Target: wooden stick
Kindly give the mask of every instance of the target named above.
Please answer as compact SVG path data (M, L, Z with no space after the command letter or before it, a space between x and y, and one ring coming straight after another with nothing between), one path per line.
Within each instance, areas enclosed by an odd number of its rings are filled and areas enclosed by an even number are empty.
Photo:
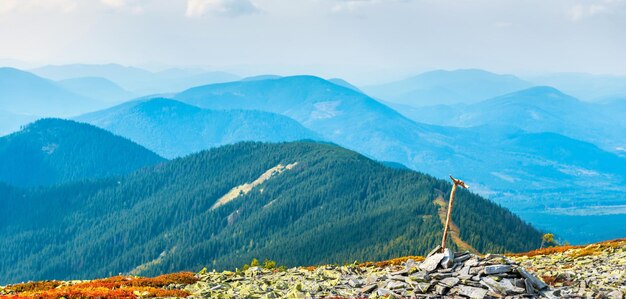
M446 221L444 229L442 242L441 247L441 251L443 252L445 250L446 246L447 237L449 228L449 224L451 220L451 215L453 203L457 186L460 186L464 188L468 188L468 187L463 181L459 180L456 179L451 176L450 177L453 182L453 186L451 192L449 201Z

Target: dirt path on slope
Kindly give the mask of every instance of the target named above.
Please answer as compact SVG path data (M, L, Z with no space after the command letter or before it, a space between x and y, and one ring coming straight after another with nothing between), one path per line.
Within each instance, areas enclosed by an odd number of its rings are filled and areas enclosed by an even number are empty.
M478 253L478 251L469 244L462 240L460 236L460 230L458 226L451 220L448 234L459 249L459 251L463 251L467 250L473 253ZM447 213L448 203L443 197L441 192L433 202L439 207L438 211L438 215L443 226L445 226L446 219Z

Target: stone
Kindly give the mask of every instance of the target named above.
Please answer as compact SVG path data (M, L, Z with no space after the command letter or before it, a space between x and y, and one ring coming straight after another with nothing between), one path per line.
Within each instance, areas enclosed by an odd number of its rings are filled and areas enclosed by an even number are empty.
M521 294L525 292L525 288L522 288L514 285L511 279L501 279L503 280L499 282L500 286L506 289L506 294Z
M437 245L434 249L430 251L426 257L428 258L437 253L440 253L441 251L441 246L439 245Z
M470 259L471 258L471 254L464 254L457 257L456 255L454 259L455 263L461 263L466 261Z
M451 288L452 287L453 287L459 283L459 279L455 277L450 277L442 280L439 282Z
M370 293L377 288L377 285L375 284L371 284L373 285L368 285L364 287L362 287L359 291L359 293L364 294L368 294Z
M415 287L415 291L417 291L421 293L425 293L428 292L428 291L432 285L431 283L421 282L419 284L418 282L416 289Z
M424 260L419 266L420 269L430 272L436 270L439 264L442 260L444 258L444 254L442 253L436 253L429 257Z
M440 263L441 266L445 269L447 269L453 266L455 258L454 257L454 253L450 248L446 248L443 253L443 257Z
M404 276L408 275L408 270L404 269L402 269L402 270L390 273L393 276Z
M459 286L458 287L458 293L459 295L464 296L475 299L483 299L487 294L487 290L482 288L473 287L461 285Z
M413 259L408 259L404 264L406 272L407 271L411 271L409 270L413 268L414 267L416 267L416 263Z
M555 296L554 291L543 291L542 293L541 291L541 296L550 299L557 299L560 297L556 295Z
M436 285L435 288L435 294L442 295L446 295L448 291L449 288L445 286L440 285Z
M393 280L389 282L386 287L387 287L387 289L393 290L406 287L406 283L399 281L398 281Z
M524 278L528 279L535 289L539 290L543 290L548 288L548 285L533 275L529 273L524 269L522 268L518 268L517 270L521 276L522 275Z
M430 280L430 278L428 272L424 271L419 271L410 275L409 278L410 280L420 282L425 282Z
M610 299L622 299L624 298L624 294L618 290L615 290L607 294L607 297Z
M387 296L396 297L397 295L393 292L390 290L383 288L379 288L377 291L377 295L380 296Z
M354 288L359 287L361 287L363 285L358 279L352 278L348 280L348 285L349 285Z
M486 266L484 270L485 270L485 274L489 275L494 274L504 273L508 272L511 268L511 265L505 265L501 264L499 265L494 265Z
M482 277L481 280L481 284L485 285L491 290L499 294L505 295L520 294L525 292L525 289L514 286L509 279L505 279L500 282L495 280L490 277Z

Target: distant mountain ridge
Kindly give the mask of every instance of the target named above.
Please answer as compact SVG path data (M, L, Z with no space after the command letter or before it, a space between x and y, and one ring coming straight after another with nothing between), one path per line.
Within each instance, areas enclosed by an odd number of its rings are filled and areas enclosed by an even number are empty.
M403 80L380 85L363 87L365 92L384 101L417 107L446 104L471 104L492 97L531 87L533 84L512 75L501 75L477 69L462 69L453 71L439 70L428 72Z
M169 92L178 92L196 86L214 83L234 81L239 80L239 76L225 72L215 71L192 70L178 69L170 69L158 72L153 72L143 69L135 67L124 66L117 64L104 64L100 65L82 64L72 64L68 65L51 65L37 68L30 71L41 76L55 80L62 80L87 77L100 77L111 81L119 85L124 89L136 94L141 95L155 94Z
M399 111L416 121L439 125L461 127L471 127L487 125L514 126L530 132L553 132L594 143L609 151L615 151L617 147L626 148L626 142L622 138L626 129L626 121L623 117L626 113L626 105L606 103L608 104L583 102L552 87L539 86L500 96L471 105L461 107L449 106L443 106L416 108L395 106Z
M83 113L92 109L102 108L106 105L99 101L70 92L55 82L37 76L31 73L11 68L0 68L0 110L4 110L15 114L57 117L60 116L69 116Z
M263 141L270 142L302 140L303 139L320 140L321 138L292 119L278 114L249 110L211 110L203 109L177 101L163 98L138 100L122 104L106 110L90 113L76 118L77 120L89 123L130 139L168 158L173 158L183 156L203 150L241 141Z
M66 89L75 93L88 97L92 97L109 102L119 102L125 100L129 100L137 95L123 89L113 82L107 79L99 77L79 77L58 81L58 83Z
M58 119L42 119L26 126L20 131L0 138L0 182L18 186L30 186L51 185L73 181L123 175L145 166L152 165L164 161L164 159L142 147L127 140L92 126L71 121Z
M309 142L293 142L276 144L240 143L206 151L144 169L123 177L30 190L0 187L0 279L3 283L34 279L89 278L140 269L136 274L153 274L184 270L197 270L209 264L216 269L234 269L256 257L276 260L280 265L293 266L301 264L342 263L358 260L377 260L409 254L424 254L441 241L442 226L434 199L450 192L450 184L413 171L389 168L358 154L334 145ZM462 227L461 237L480 251L500 252L533 249L539 246L541 234L508 211L489 201L461 190L457 195L453 220ZM254 181L279 165L291 167L269 177L262 183L247 192L241 192L225 204L213 209L217 201L234 188Z
M626 76L604 75L599 75L580 73L555 73L551 74L547 74L527 76L527 80L531 81L538 85L548 85L557 88L582 100L589 102L600 102L611 98L622 97L626 97Z

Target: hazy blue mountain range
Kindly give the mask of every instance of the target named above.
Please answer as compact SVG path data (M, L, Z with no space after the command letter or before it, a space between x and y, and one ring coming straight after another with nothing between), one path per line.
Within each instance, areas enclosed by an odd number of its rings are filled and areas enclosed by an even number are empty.
M57 82L67 90L80 95L93 98L100 99L103 101L112 102L119 102L137 97L135 94L125 90L110 80L100 77L78 77L59 81Z
M596 75L580 73L557 73L553 74L546 74L542 75L528 76L528 80L538 85L543 85L552 86L566 93L574 96L585 101L592 101L596 102L618 97L626 98L626 77L622 76L602 75Z
M470 127L487 125L504 126L513 126L531 132L554 132L574 138L594 143L609 151L617 151L621 148L626 148L626 140L623 136L626 132L626 105L621 101L617 100L607 103L594 103L584 102L563 93L551 87L534 87L529 89L500 96L471 105L463 106L435 106L418 108L405 106L393 105L396 109L415 121L439 125L461 127Z
M71 92L65 89L59 84L50 80L42 78L27 72L12 68L0 68L0 109L14 114L23 115L46 116L66 116L75 115L100 108L104 108L105 104L97 100L79 95Z
M144 148L128 140L93 126L60 119L43 119L26 126L20 131L0 138L0 181L17 186L28 186L51 185L66 182L126 174L147 165L152 165L165 160Z
M543 213L549 209L556 214L555 208L578 206L578 212L593 205L606 211L625 203L626 194L621 186L626 176L626 168L621 168L624 163L622 159L593 145L557 134L546 134L542 132L529 132L510 125L505 121L478 128L455 128L420 124L405 118L395 111L363 94L316 77L298 76L275 79L210 85L191 89L175 96L179 100L195 105L212 109L256 109L280 113L293 118L325 139L368 155L378 160L398 162L418 170L443 178L451 173L462 176L480 192L516 211L527 210ZM533 103L533 92L554 91L546 87L527 90L527 97L523 102ZM572 242L591 241L594 231L587 231L584 238L576 239L575 235L565 235ZM558 99L546 105L550 107L556 103L571 103L572 99L567 97L560 99L557 94L551 94ZM545 144L545 151L537 151L537 144ZM603 186L601 190L590 190L589 186ZM512 113L509 117L513 124L517 124ZM553 196L557 189L562 196ZM563 200L563 196L575 200ZM626 233L625 228L618 233Z
M177 101L161 98L153 99L132 101L106 110L90 113L76 118L76 120L92 124L134 141L167 158L175 158L222 145L234 143L241 141L266 141L270 142L291 141L306 139L319 140L317 135L304 127L294 120L278 114L251 110L211 110L203 109Z
M233 270L254 258L275 260L278 264L289 266L376 260L408 255L425 254L441 241L442 226L434 200L439 196L449 196L450 183L409 170L392 169L356 153L333 145L307 142L277 144L243 143L221 147L143 169L123 177L87 182L78 182L50 188L18 189L0 184L0 278L2 284L35 279L85 279L123 273L150 275L186 270L197 271L203 267ZM460 237L480 252L524 251L540 246L541 234L512 213L485 199L462 190L456 195L454 220L461 228Z
M158 72L153 72L139 68L133 67L129 67L116 64L93 65L81 64L73 64L69 65L53 65L41 67L30 71L41 76L55 80L62 80L86 77L97 77L104 78L111 81L134 94L143 95L160 93L181 91L195 86L223 82L239 80L241 78L230 73L199 70L171 69Z
M533 84L512 75L502 75L476 69L450 71L440 70L428 72L403 80L380 85L363 87L363 90L371 96L390 102L418 107L445 104L471 104L488 98L531 87Z
M219 110L230 109L238 109L259 110L282 114L294 119L323 138L366 154L378 160L396 161L422 170L423 163L442 163L441 168L445 168L448 164L440 158L452 152L447 139L432 126L420 125L404 117L395 111L366 95L314 76L294 76L277 79L235 82L197 87L175 95L175 99L200 107Z

